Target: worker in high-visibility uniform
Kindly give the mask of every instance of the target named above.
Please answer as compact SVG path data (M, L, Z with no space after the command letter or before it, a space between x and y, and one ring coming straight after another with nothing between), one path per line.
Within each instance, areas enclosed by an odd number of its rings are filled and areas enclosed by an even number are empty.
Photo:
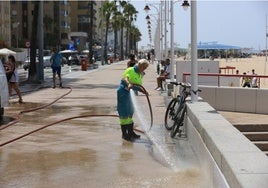
M134 109L132 103L130 93L130 89L132 89L135 91L139 91L143 93L147 95L147 93L144 93L146 91L140 90L142 89L136 85L142 85L142 77L145 69L149 66L149 62L145 59L138 60L138 64L133 67L130 67L125 70L122 76L119 87L117 89L117 108L119 115L119 119L121 127L122 133L122 138L128 141L132 141L141 137L138 135L133 131L133 120L132 118L134 113Z

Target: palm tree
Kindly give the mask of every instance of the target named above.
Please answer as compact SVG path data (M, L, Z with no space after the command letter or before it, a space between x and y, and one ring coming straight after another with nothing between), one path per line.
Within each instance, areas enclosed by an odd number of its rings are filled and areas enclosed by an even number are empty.
M130 50L136 52L137 52L137 41L138 43L141 39L141 34L139 30L136 26L132 26L130 32L131 30L130 34L131 38L130 36Z
M90 10L90 23L89 32L90 30L89 35L89 58L90 63L93 63L92 59L93 55L93 48L92 50L93 42L93 25L94 25L93 23L95 14L94 9L94 5L93 1L91 1L88 3Z
M105 37L104 50L103 54L106 65L108 63L107 56L107 49L108 33L110 24L110 20L112 16L116 9L116 5L115 2L112 2L106 1L102 4L104 5L100 8L101 15L102 15L104 19L105 33ZM101 24L103 24L102 22Z
M129 42L128 44L129 38L129 31L133 22L134 21L136 20L138 11L135 8L132 4L128 3L127 3L122 7L124 8L123 12L125 17L127 21L126 23L128 24L125 25L127 30L126 31L126 50L127 56L130 52L129 47Z
M120 12L116 9L114 13L113 12L113 16L111 22L114 32L114 49L115 59L117 58L116 56L117 52L118 40L118 28L120 28L120 23L122 15L121 12Z
M124 9L124 6L128 3L125 1L121 1L119 0L119 12L121 13L119 17L118 18L120 25L119 24L120 32L120 55L123 60L124 58L124 28L126 24L127 20L124 16L123 14L123 10L120 9Z

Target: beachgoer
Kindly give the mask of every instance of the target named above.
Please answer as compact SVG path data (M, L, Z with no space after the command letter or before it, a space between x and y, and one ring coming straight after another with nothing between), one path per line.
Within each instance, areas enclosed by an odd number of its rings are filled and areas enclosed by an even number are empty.
M241 83L242 87L252 87L250 85L250 81L251 81L249 76L246 76L246 72L243 73L242 84Z
M256 74L254 69L252 69L252 76L254 77L251 77L251 87L254 88L258 88L257 78L254 76L258 75Z
M162 83L165 79L169 79L170 77L170 73L171 69L170 64L170 59L166 59L165 63L164 61L163 69L160 70L160 74L157 78L157 87L154 89L158 91L163 91L163 88Z
M23 103L22 96L22 95L19 88L19 77L18 70L17 70L15 57L13 55L9 55L8 57L8 61L4 66L6 70L6 73L8 82L9 96L13 95L12 94L12 90L13 88L16 92L19 98L19 103Z
M128 141L132 141L136 139L140 138L140 135L137 135L133 130L134 123L132 118L134 113L134 109L132 103L130 93L130 89L137 90L147 95L147 93L146 93L137 86L135 84L141 85L142 83L142 74L147 67L149 66L149 62L145 59L142 59L138 61L138 62L134 67L130 67L125 70L122 76L119 87L117 89L117 109L119 114L119 118L122 134L122 138Z
M61 66L63 66L64 65L62 60L62 56L57 50L57 48L53 48L53 54L52 54L50 59L52 71L53 73L53 88L57 87L56 86L56 74L57 74L59 78L60 84L59 86L62 87L61 70Z

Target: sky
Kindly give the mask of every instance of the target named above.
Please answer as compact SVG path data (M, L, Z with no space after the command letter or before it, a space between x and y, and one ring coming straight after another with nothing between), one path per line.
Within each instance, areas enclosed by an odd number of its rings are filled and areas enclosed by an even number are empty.
M257 51L266 49L266 31L268 31L268 17L268 1L240 0L233 1L227 0L213 0L215 1L197 0L197 42L215 42L222 44L237 46L244 48L252 48ZM130 0L130 3L135 7L138 12L137 19L135 24L139 29L142 35L141 40L138 44L139 50L143 45L146 49L150 43L149 38L146 17L147 13L143 10L146 4L151 5L148 14L152 14L151 19L153 20L151 25L152 29L152 42L154 39L154 34L156 25L155 20L158 16L159 5L160 1L152 0ZM190 7L186 12L181 6L182 0L174 1L174 43L178 44L178 47L183 48L187 48L191 40L191 20ZM170 25L167 23L168 31L167 39L168 43L170 47Z

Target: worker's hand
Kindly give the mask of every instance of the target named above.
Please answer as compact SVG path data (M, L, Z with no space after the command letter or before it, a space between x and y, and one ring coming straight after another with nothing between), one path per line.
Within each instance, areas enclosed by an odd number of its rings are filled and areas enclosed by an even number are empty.
M149 96L149 93L146 91L141 92L147 96Z
M128 88L129 90L133 88L133 84L129 83L128 86Z

